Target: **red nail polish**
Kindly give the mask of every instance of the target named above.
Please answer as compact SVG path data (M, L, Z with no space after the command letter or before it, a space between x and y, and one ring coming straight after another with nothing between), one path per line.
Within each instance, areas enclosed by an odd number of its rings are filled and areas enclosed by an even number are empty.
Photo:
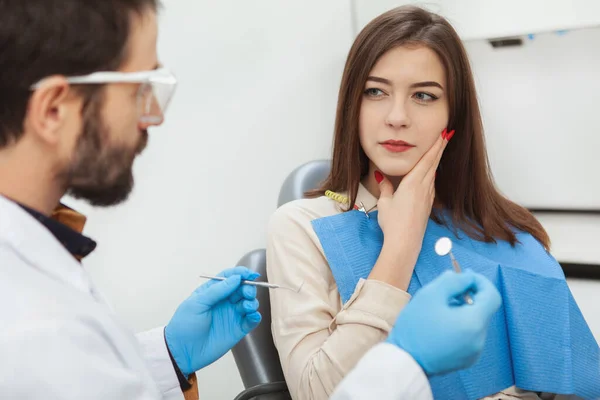
M448 133L447 132L446 139L448 141L454 136L455 132L455 130L453 130Z
M445 128L442 133L441 135L443 139L446 139L447 129Z
M383 176L381 172L377 171L375 171L374 174L376 180L378 184L382 182L384 177Z

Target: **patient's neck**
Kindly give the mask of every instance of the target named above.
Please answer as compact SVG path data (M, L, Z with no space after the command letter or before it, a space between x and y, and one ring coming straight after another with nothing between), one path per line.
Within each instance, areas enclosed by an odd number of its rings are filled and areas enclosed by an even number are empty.
M374 171L365 176L361 182L366 189L376 198L379 198L380 194L380 185L376 180L374 176ZM385 176L392 183L395 193L403 177L395 177Z
M370 173L367 177L366 175L361 182L364 187L368 190L370 194L379 200L380 194L380 186L375 179L374 173ZM403 177L391 177L385 176L392 183L395 193ZM433 208L442 208L444 207L437 195L434 201Z

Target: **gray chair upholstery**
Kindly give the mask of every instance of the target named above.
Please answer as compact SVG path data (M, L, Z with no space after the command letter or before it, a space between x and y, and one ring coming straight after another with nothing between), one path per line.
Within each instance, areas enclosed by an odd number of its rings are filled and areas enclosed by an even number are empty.
M277 351L273 342L271 331L271 318L269 294L269 289L259 288L257 292L257 298L260 304L260 311L262 315L262 320L259 326L236 345L232 350L236 364L246 390L236 397L236 400L258 399L263 400L286 400L291 399L287 390ZM258 249L246 254L237 264L261 274L257 281L266 281L266 249Z
M235 361L244 385L246 389L234 400L291 400L280 364L278 352L273 342L271 331L271 314L269 294L269 290L259 288L257 296L260 303L260 311L263 318L261 324L234 347L232 351ZM278 206L303 197L306 191L317 188L328 175L330 168L330 160L319 160L307 163L295 169L287 178L281 188L278 201ZM266 281L266 249L257 249L246 254L237 264L248 268L261 274L257 281Z
M280 191L278 202L278 207L288 202L303 198L306 191L318 188L323 181L327 178L330 170L331 160L318 160L306 163L295 169L285 180Z

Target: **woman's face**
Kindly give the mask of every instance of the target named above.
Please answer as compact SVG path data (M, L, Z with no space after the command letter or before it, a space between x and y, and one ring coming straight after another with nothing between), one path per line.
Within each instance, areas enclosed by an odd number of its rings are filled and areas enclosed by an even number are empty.
M400 177L406 175L432 145L446 127L449 116L449 110L446 89L446 74L443 66L435 52L424 46L401 46L388 51L382 56L371 71L364 88L359 121L359 131L361 146L370 160L370 173L377 169L389 177Z

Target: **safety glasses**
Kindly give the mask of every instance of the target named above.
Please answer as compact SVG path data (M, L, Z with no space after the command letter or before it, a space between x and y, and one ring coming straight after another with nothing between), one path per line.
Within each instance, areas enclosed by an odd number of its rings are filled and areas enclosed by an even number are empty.
M177 85L177 80L173 73L165 68L155 69L157 70L133 72L96 72L88 75L67 77L67 81L71 84L98 84L121 83L135 83L140 84L137 96L139 122L146 124L159 124L163 122L165 112L174 93ZM42 86L44 79L31 86L31 90L35 90Z

